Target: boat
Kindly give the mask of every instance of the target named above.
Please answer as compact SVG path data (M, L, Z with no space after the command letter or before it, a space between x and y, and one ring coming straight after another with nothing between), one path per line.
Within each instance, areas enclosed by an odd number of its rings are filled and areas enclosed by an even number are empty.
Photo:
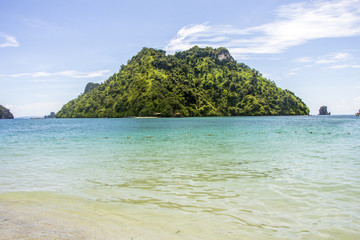
M355 112L355 116L360 116L360 108L359 110L356 114Z

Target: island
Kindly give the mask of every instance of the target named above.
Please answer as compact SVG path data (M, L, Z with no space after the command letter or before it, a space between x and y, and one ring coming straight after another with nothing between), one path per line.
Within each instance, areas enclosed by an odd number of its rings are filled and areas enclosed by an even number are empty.
M55 112L51 112L50 115L45 115L44 118L46 119L51 118L55 118L56 117Z
M165 50L159 50L151 48L144 48L136 55L131 58L126 65L121 65L119 72L113 75L103 83L99 84L89 83L86 87L84 93L64 105L56 115L57 118L98 118L139 117L160 116L165 117L232 116L260 116L283 115L309 115L309 110L305 103L291 91L277 87L273 81L267 79L258 71L242 63L237 63L226 48L202 48L195 46L188 50L178 52L173 55L166 54Z
M321 106L319 110L319 115L331 115L331 114L329 111L328 113L327 106Z
M0 119L14 119L14 117L12 113L11 113L9 109L6 108L1 105L0 106Z

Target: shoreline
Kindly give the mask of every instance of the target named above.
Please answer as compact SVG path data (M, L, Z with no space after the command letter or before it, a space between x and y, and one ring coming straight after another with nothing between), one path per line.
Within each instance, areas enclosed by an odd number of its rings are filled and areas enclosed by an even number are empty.
M210 217L202 212L185 212L175 208L169 212L165 209L154 209L142 204L138 205L118 204L110 202L101 202L68 195L64 195L52 192L10 192L8 193L0 193L0 240L30 239L35 240L85 240L99 239L116 240L144 239L149 240L169 240L201 239L214 240L223 239L236 240L241 239L245 240L256 239L263 240L274 239L287 239L293 235L292 239L356 239L360 233L353 227L330 226L320 229L310 227L297 219L289 218L286 230L278 231L284 225L277 225L278 218L265 215L260 212L244 211L241 218L236 218L239 224L229 224L229 220L234 220L232 216L219 213L216 218ZM257 228L257 224L261 224L262 228Z
M148 240L189 239L201 239L216 240L221 238L235 240L240 236L239 232L230 234L226 230L239 231L231 227L227 227L225 223L218 224L213 218L200 218L195 214L185 213L175 209L170 212L139 205L117 204L84 199L79 197L48 192L14 192L12 193L0 193L0 240L30 239L35 240L70 240L98 239L117 240L144 239ZM247 239L251 239L251 230L242 234ZM267 239L257 233L257 239Z
M141 119L148 119L159 118L161 117L152 117L148 116L150 117L132 117L130 118Z
M311 114L307 115L257 115L253 116L249 115L235 116L182 116L178 117L174 116L167 117L147 116L138 116L116 117L90 117L86 118L82 117L78 118L77 117L59 118L49 118L52 119L129 119L140 118L138 119L145 118L143 119L150 118L148 119L156 118L163 119L192 118L234 118L239 117L237 118L252 117L347 117L352 116L357 117L353 114L338 114L326 115ZM46 119L44 118L38 117L40 118L34 117L16 117L13 119L4 119L7 120L25 120L29 119L33 120Z

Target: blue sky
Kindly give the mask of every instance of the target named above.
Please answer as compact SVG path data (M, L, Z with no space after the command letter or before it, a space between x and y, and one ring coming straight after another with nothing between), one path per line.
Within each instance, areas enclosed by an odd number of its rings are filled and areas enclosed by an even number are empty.
M144 47L152 47L166 50L169 54L195 46L227 47L236 60L258 70L267 78L274 81L279 87L291 90L307 104L313 114L317 114L320 106L326 105L333 114L353 114L360 109L360 0L328 1L294 1L266 0L236 1L226 0L218 1L204 0L144 1L136 0L128 1L42 0L0 0L0 104L10 108L15 117L28 116L41 116L60 109L65 103L81 94L87 82L102 82L119 70L120 65L124 64Z

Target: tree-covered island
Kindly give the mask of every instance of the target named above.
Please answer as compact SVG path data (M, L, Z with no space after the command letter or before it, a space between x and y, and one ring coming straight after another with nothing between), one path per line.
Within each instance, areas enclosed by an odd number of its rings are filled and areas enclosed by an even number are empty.
M14 117L12 113L11 113L9 109L6 108L1 105L0 106L0 119L14 119Z
M257 70L253 69L242 63L237 63L226 48L200 48L196 46L186 51L178 52L173 55L166 55L166 51L149 48L144 48L125 65L121 66L120 71L101 84L90 84L82 95L64 105L55 116L61 118L73 118L147 116L152 116L156 114L169 117L178 115L185 116L252 116L275 115L309 115L309 110L302 100L290 91L281 89L273 82L263 77Z

